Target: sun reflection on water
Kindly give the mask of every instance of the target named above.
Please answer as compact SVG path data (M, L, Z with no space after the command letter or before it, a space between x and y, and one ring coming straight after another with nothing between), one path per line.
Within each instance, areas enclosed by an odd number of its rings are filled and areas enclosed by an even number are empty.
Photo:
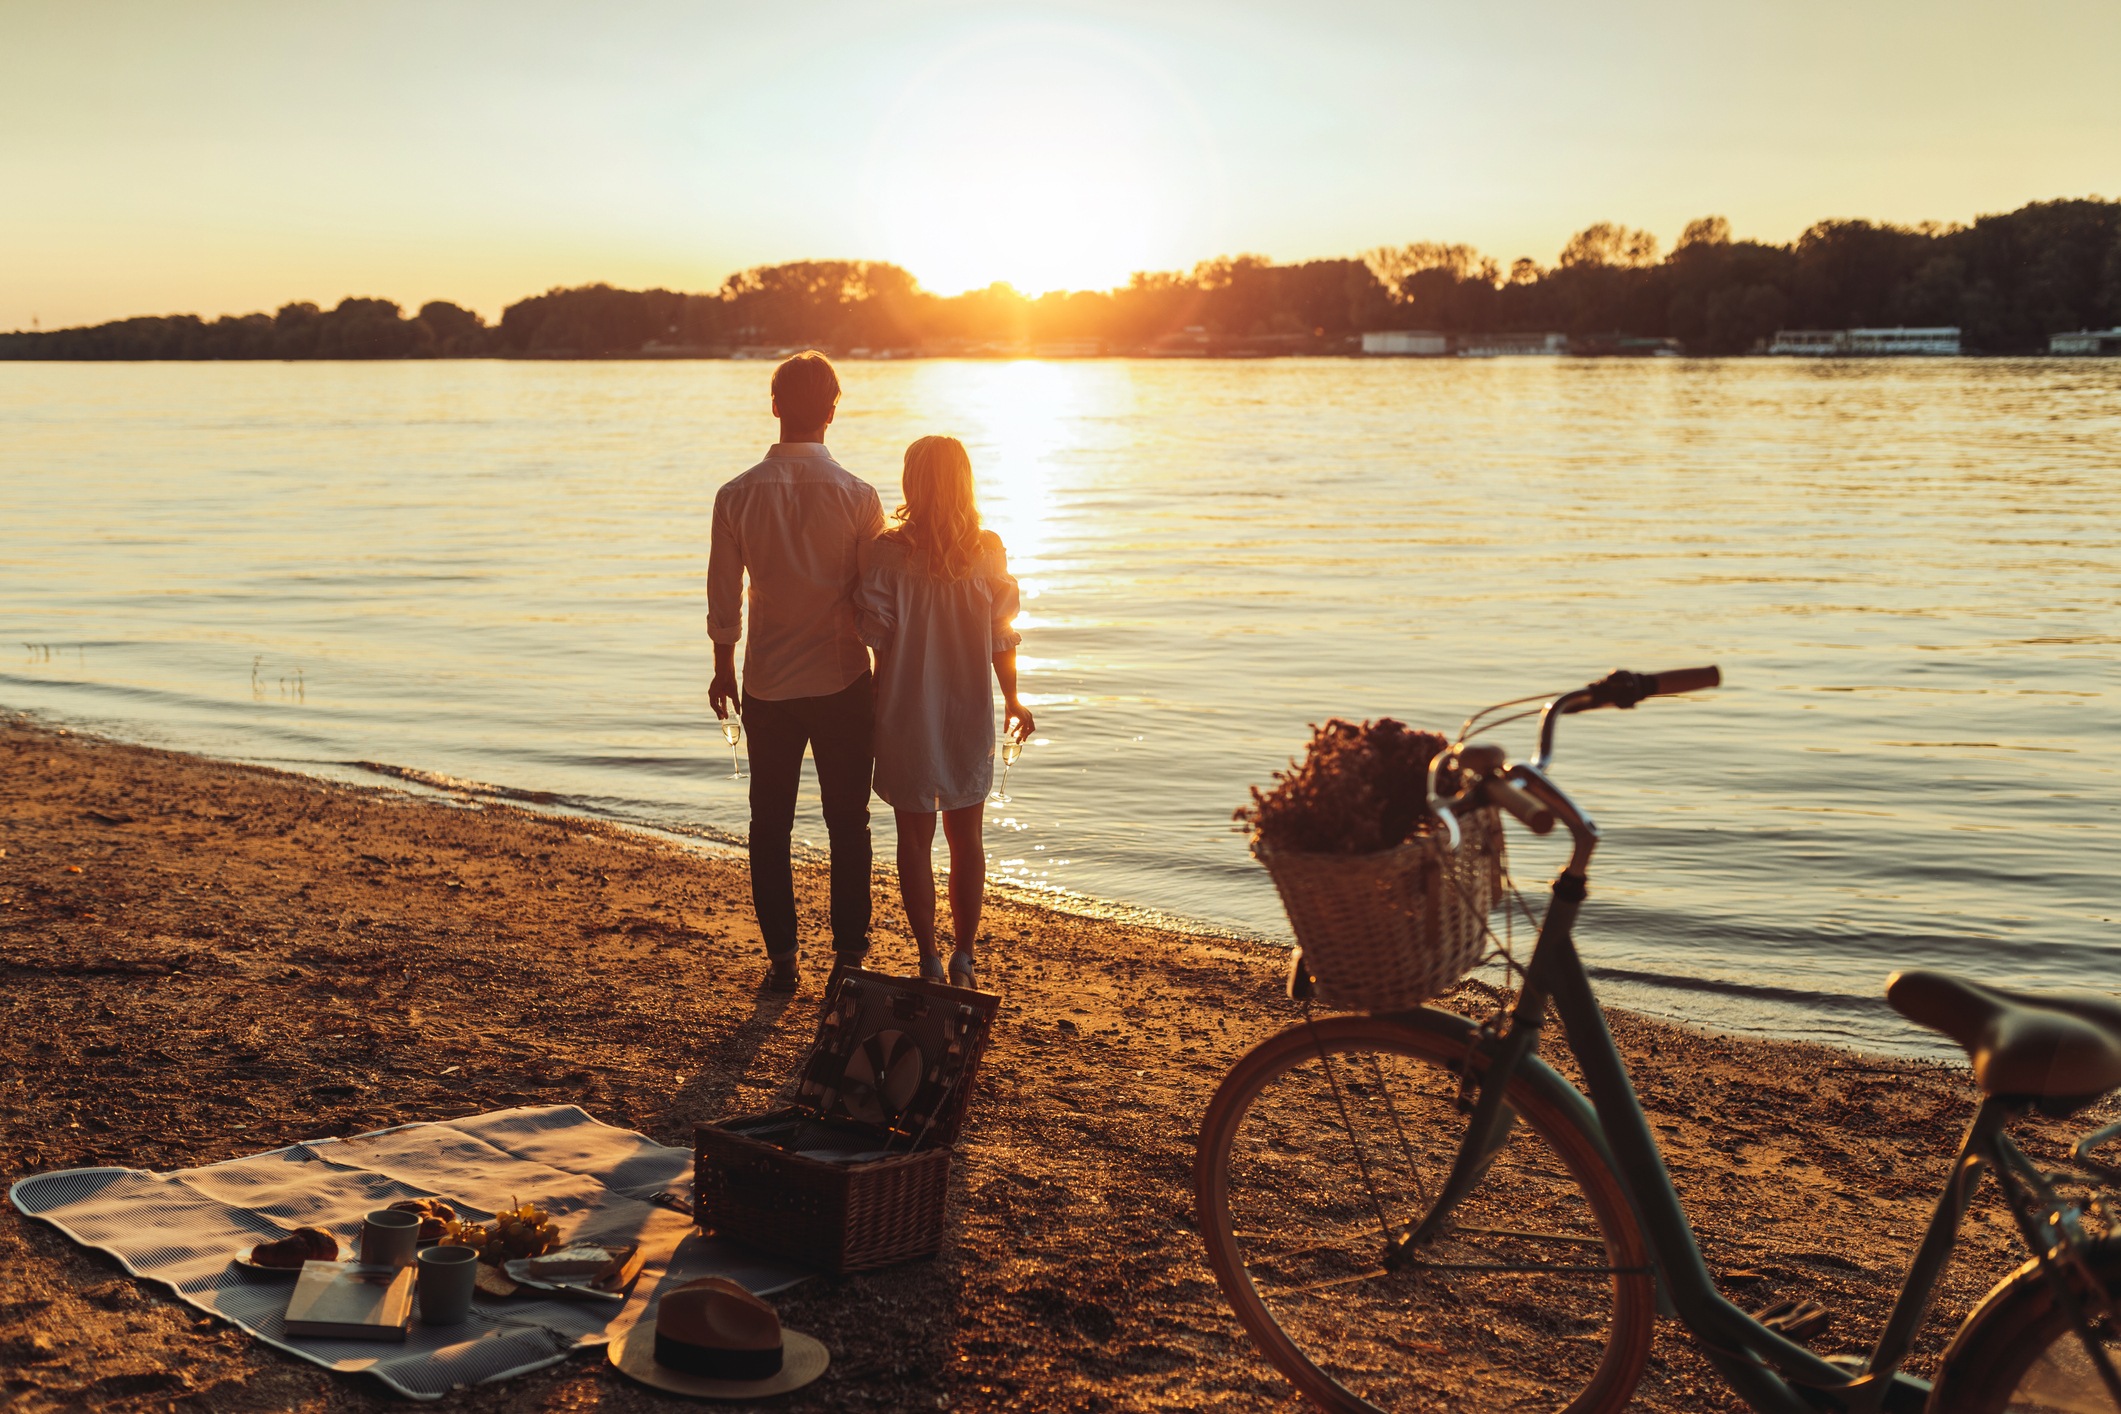
M1051 551L1047 528L1054 506L1052 463L1056 457L1078 446L1086 397L1083 383L1052 363L1028 360L995 366L984 397L961 413L971 435L965 439L973 457L985 518L1008 546L1013 568L1021 580L1034 576L1044 567ZM1036 583L1025 585L1026 598L1035 594Z

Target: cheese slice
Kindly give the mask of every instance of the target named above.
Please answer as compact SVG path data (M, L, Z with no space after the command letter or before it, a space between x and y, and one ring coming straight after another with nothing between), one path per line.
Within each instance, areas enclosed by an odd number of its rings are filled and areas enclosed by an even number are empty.
M529 1259L526 1265L528 1275L534 1280L548 1280L560 1277L591 1275L601 1272L611 1263L613 1254L606 1249L589 1246L576 1246Z

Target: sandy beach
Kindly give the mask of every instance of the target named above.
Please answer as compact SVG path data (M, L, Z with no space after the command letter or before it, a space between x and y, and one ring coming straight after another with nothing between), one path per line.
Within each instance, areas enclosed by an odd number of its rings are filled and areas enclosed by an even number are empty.
M598 1119L689 1148L692 1123L761 1107L807 1045L826 964L813 947L797 997L765 995L743 864L637 832L502 804L345 785L66 734L19 719L0 724L0 1173L20 1175L97 1164L171 1170L330 1135L524 1104L578 1103ZM786 1323L824 1339L834 1360L821 1382L777 1403L788 1409L1288 1409L1294 1394L1251 1350L1208 1275L1191 1217L1192 1140L1208 1096L1235 1055L1299 1017L1280 992L1279 953L1261 946L1134 927L1008 902L990 905L986 979L1006 1000L960 1147L944 1254L875 1275L811 1281L775 1299ZM1616 1012L1611 1019L1715 1271L1742 1304L1811 1297L1840 1313L1817 1349L1860 1349L1876 1333L1975 1096L1964 1069L1710 1036ZM0 1222L0 1409L351 1410L389 1403L380 1386L279 1356L9 1208ZM443 1404L478 1409L645 1409L665 1402L618 1377L596 1353L505 1384L461 1391ZM1987 1187L1911 1367L1925 1373L1960 1318L2019 1255ZM1661 1412L1732 1408L1675 1322L1666 1321L1635 1407ZM909 972L915 954L889 879L878 878L875 967ZM823 879L798 877L806 933L823 922ZM2024 1132L2031 1151L2050 1157L2073 1129L2043 1123ZM1444 1004L1471 1013L1492 1003L1470 987Z

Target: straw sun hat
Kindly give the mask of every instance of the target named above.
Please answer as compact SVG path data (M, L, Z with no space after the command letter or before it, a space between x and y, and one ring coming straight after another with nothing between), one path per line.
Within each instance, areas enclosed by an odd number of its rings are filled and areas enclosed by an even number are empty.
M652 1322L645 1315L607 1348L610 1362L634 1380L674 1393L713 1399L754 1399L797 1389L821 1376L830 1359L826 1347L809 1335L783 1329L773 1308L732 1281L710 1277L692 1281L661 1297Z

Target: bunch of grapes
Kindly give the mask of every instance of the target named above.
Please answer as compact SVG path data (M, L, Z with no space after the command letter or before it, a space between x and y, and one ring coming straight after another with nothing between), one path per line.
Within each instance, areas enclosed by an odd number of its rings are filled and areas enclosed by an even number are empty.
M1267 793L1253 787L1251 804L1234 811L1234 818L1249 828L1255 839L1280 852L1364 854L1397 847L1427 827L1426 786L1429 761L1449 746L1442 734L1414 730L1390 718L1359 725L1337 718L1315 727L1303 762L1275 775L1276 784ZM1439 779L1438 791L1449 794L1458 788L1454 779Z
M505 1259L536 1257L559 1246L559 1233L545 1209L532 1204L519 1204L516 1208L498 1214L493 1225L493 1236L505 1250Z
M442 1240L445 1244L468 1246L479 1252L481 1261L496 1265L512 1259L539 1256L560 1246L559 1233L548 1212L535 1204L518 1203L515 1207L501 1212L488 1224L453 1222L446 1225Z

